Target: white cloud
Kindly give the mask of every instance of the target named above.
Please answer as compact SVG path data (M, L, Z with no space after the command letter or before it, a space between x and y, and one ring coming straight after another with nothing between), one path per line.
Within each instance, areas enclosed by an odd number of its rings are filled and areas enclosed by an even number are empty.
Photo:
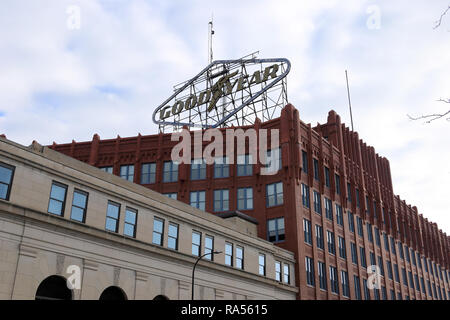
M288 86L289 100L299 109L302 120L313 124L326 121L327 113L333 107L349 125L344 70L348 68L355 125L360 137L390 161L395 192L446 231L450 232L450 215L446 214L448 189L445 182L450 178L449 122L438 121L428 125L409 121L406 114L418 115L436 110L441 112L447 106L435 101L441 97L449 97L450 46L449 35L450 17L440 29L432 30L434 22L448 5L447 0L429 1L272 1L124 1L120 0L22 1L7 0L0 3L0 133L5 133L9 139L28 145L34 138L43 144L89 140L95 132L104 138L156 133L156 127L151 121L151 113L171 92L174 85L196 74L207 63L207 22L213 12L215 25L214 46L215 58L237 58L260 49L260 57L287 57L293 62ZM81 8L81 29L68 30L66 9L71 4ZM365 24L369 15L366 11L371 4L380 9L380 29L370 31Z

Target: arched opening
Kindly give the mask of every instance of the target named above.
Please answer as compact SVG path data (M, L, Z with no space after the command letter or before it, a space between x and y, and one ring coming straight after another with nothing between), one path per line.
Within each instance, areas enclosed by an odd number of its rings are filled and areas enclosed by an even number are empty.
M36 300L72 300L72 291L68 288L67 283L65 278L57 275L52 275L43 280L38 287L35 297Z
M170 299L164 295L159 295L155 296L153 300L157 300L161 301L168 300Z
M123 300L127 300L127 299L126 295L122 289L116 286L110 286L103 291L99 299L100 300L113 300L118 301Z

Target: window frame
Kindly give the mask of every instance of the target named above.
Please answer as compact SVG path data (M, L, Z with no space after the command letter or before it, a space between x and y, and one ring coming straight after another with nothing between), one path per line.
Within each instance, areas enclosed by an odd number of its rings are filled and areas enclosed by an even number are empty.
M192 230L191 241L191 254L194 256L199 257L201 256L202 238L202 234L201 232L196 230ZM194 235L198 235L199 237L199 243L194 243ZM197 253L194 253L194 245L197 249Z
M105 220L105 230L111 232L118 233L119 228L120 216L121 208L121 204L110 200L108 200L106 213ZM109 215L109 208L110 206L114 206L114 207L118 208L117 213L117 218L115 218ZM108 222L108 218L114 220L115 220L115 230L112 230L107 228Z
M165 219L154 216L153 219L152 239L152 244L158 245L159 246L163 246L164 244L164 239L165 223ZM161 228L161 232L159 232L156 230L155 229L155 221L161 222L162 226ZM155 233L160 235L160 243L158 243L154 242L154 237Z
M51 185L49 197L48 207L47 212L53 215L63 217L65 216L65 209L67 197L68 189L68 185L61 183L57 181L53 180ZM52 193L53 187L54 185L64 189L64 200L62 201L58 199L54 198L52 198ZM61 213L59 214L48 211L50 210L50 206L51 200L52 200L63 203L61 205Z
M155 184L156 182L156 169L157 165L156 162L147 162L141 164L141 168L140 183L143 184ZM148 172L144 172L144 167L148 167ZM148 179L148 181L144 182L144 177ZM152 173L152 168L154 168L153 172Z
M119 172L119 176L123 179L132 182L134 182L134 178L135 172L134 164L122 164L124 165L120 165ZM125 179L123 174L122 176L122 168L126 168L126 177ZM130 178L130 169L132 166L133 172L131 175L131 181Z
M130 207L126 206L125 211L124 224L123 235L129 237L136 238L137 227L138 217L138 210ZM129 211L134 213L135 215L135 219L134 224L127 222L127 214ZM127 225L132 225L133 227L133 234L132 236L125 233L126 224Z
M0 162L0 166L6 169L11 171L9 182L10 183L0 182L0 184L5 185L7 189L6 194L4 199L2 198L0 198L0 199L7 201L9 201L11 193L12 186L14 178L15 171L16 167L6 163L2 162Z
M72 199L72 203L70 217L71 220L76 221L81 223L85 223L86 219L87 207L88 205L89 193L85 191L78 189L75 188L73 192ZM76 205L74 205L75 193L83 194L86 198L85 203L85 207L83 208ZM81 221L76 219L73 219L73 208L75 207L83 210L83 216Z
M277 243L284 242L286 238L285 227L285 217L283 216L281 217L280 217L269 219L267 221L267 241L271 242L272 243ZM274 221L275 225L275 229L272 231L275 231L275 240L273 241L270 240L270 235L271 229L270 231L269 227L271 221ZM281 220L283 221L283 226L284 228L282 229L278 228L280 219ZM280 240L280 235L282 235L285 237L284 238ZM284 231L283 234L282 234L278 231L282 230Z
M167 248L170 249L177 251L178 251L178 247L179 231L179 224L169 221L168 228L168 233ZM171 235L171 227L176 227L176 237L172 236ZM170 246L170 240L173 239L174 239L175 243L175 247L174 248Z

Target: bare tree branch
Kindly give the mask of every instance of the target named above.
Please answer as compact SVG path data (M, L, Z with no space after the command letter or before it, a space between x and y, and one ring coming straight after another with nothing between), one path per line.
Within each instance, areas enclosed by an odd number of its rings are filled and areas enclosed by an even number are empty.
M437 28L441 25L443 17L445 16L450 9L450 4L447 9L442 13L439 19L435 22L435 26L432 28L435 29Z
M450 115L450 110L447 111L447 112L439 114L440 113L426 115L422 115L418 117L413 117L408 114L407 115L409 119L414 121L417 120L426 120L425 123L430 123L435 120L445 117L448 115ZM447 103L449 103L450 105L450 99L440 99L436 101ZM450 121L450 116L445 119L448 121Z

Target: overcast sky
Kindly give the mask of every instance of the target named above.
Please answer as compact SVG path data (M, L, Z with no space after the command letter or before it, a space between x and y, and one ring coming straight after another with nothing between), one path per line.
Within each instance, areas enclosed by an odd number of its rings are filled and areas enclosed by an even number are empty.
M299 109L302 121L313 124L325 122L330 109L337 110L344 122L350 123L344 70L348 68L355 128L361 138L390 160L394 191L446 232L450 233L449 201L450 197L450 122L442 119L429 124L408 119L407 114L416 115L444 111L450 106L436 100L450 97L450 12L443 20L441 27L433 29L436 21L449 4L450 0L416 1L261 1L169 1L75 0L33 1L1 0L0 5L0 131L12 140L28 146L34 139L43 144L90 140L95 132L103 139L154 133L158 130L151 120L152 111L173 92L173 86L195 75L207 64L207 31L209 19L213 13L215 34L213 41L215 59L236 59L258 50L261 58L285 57L291 60L292 68L288 80L289 101ZM81 18L78 25L76 18L78 10Z

